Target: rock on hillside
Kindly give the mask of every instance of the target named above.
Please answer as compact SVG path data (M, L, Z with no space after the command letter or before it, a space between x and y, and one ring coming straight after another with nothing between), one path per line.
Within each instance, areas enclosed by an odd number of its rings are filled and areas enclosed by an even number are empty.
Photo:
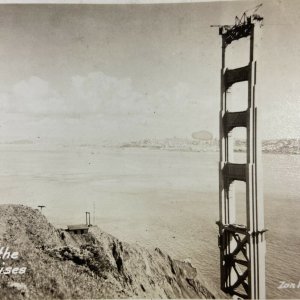
M19 251L19 256L18 260L9 259L5 261L5 266L20 267L26 267L26 274L0 274L1 299L19 299L26 298L30 299L59 298L158 298L213 298L212 294L198 281L196 269L190 264L174 260L157 248L153 251L137 246L132 246L119 240L95 227L91 227L88 234L76 235L54 227L47 220L38 210L19 205L0 205L0 247L9 247L9 251Z

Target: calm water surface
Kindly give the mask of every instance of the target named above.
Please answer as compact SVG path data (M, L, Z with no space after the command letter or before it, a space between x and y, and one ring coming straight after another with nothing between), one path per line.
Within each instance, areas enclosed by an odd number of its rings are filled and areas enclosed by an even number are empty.
M212 288L219 289L219 254L217 244L217 227L214 222L218 219L218 153L177 152L139 149L80 148L53 150L32 149L28 146L0 146L0 189L1 203L19 203L31 206L46 205L45 214L49 220L58 226L85 222L84 212L88 210L92 212L92 221L106 231L125 241L149 247L159 247L179 259L189 258L198 269L201 276ZM300 298L300 289L289 289L281 290L277 288L280 281L299 283L300 277L300 240L298 231L300 223L298 215L300 210L300 156L267 154L263 156L264 178L265 213L266 226L269 230L267 234L267 298ZM243 200L245 185L239 184L236 189L238 220L242 222L245 212L245 206ZM236 154L238 160L242 160L245 154Z

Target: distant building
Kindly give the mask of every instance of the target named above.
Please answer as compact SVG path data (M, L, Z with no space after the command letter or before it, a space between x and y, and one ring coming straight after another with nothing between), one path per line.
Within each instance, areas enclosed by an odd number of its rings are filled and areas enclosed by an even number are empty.
M192 133L193 140L194 139L198 141L202 144L206 144L211 145L213 140L213 134L208 131L203 130L201 131L200 131Z
M67 227L67 231L71 232L75 234L83 234L88 233L89 226L87 225L80 224L78 225L68 225Z

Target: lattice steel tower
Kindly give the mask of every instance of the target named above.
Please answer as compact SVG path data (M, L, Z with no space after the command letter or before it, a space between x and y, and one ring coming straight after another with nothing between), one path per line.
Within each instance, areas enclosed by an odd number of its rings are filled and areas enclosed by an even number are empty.
M218 223L219 227L220 266L221 276L221 289L227 293L244 298L261 299L265 298L265 237L263 200L260 141L258 137L257 116L258 118L255 94L257 64L255 59L257 42L262 20L261 16L255 15L248 17L244 14L241 19L237 18L234 26L220 26L219 33L222 38L221 100L220 121L220 152L219 175L219 219ZM250 37L250 43L249 64L240 68L232 69L225 68L225 52L228 45L245 37ZM248 81L248 108L244 111L228 112L227 93L229 88L234 84L243 81ZM230 132L237 127L245 127L247 132L247 160L245 164L234 163L233 153L234 142ZM244 226L236 224L236 214L233 181L242 181L246 183L246 218Z

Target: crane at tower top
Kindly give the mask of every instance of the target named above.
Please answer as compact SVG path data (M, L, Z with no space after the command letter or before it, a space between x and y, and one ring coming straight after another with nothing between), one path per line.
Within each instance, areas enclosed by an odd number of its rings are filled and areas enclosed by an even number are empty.
M214 27L231 29L231 28L240 26L245 25L249 22L249 19L255 21L261 22L261 26L262 25L263 17L262 17L256 12L263 6L262 2L261 4L255 6L255 7L248 9L241 14L241 17L235 16L235 20L234 24L230 25L210 25L210 27Z
M211 25L211 27L218 27L219 29L219 34L222 35L223 39L225 43L224 44L225 47L235 40L237 40L241 38L247 37L251 34L254 23L260 24L260 28L263 24L263 17L256 13L262 7L262 3L252 8L247 10L242 13L241 17L236 16L235 21L233 25Z

